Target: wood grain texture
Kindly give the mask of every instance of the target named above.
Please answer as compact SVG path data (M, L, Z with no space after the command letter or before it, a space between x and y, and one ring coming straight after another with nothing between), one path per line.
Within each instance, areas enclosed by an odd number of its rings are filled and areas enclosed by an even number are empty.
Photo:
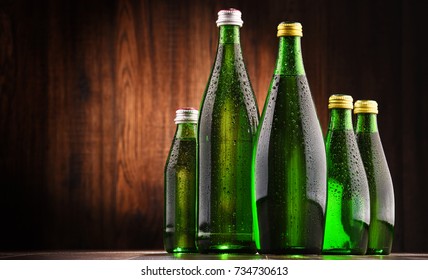
M70 1L0 0L0 188L0 250L39 249L162 249L163 189L163 169L175 129L174 118L176 108L183 106L199 107L215 56L218 30L215 24L218 10L233 7L242 10L244 23L241 33L241 40L244 57L261 113L272 75L278 48L275 28L282 20L299 21L303 26L302 48L306 72L324 134L328 124L327 98L333 93L345 92L357 99L376 99L380 105L379 128L394 182L396 201L396 233L394 243L394 252L428 252L428 224L426 220L428 192L424 180L428 165L427 139L423 132L427 130L427 98L424 92L424 78L427 74L425 49L418 39L425 25L422 4L413 0L376 1L300 0L231 1L173 0L152 1L146 0Z

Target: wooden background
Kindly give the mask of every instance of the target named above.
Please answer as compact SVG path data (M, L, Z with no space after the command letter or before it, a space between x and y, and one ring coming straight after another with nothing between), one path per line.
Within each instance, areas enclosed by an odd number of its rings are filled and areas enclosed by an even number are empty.
M305 67L324 133L328 122L327 100L330 94L340 92L351 94L355 99L368 98L377 100L380 104L379 127L394 183L396 202L396 230L393 252L428 252L428 191L427 180L428 154L426 133L428 129L426 80L427 76L426 45L420 41L426 34L425 12L422 1L395 0L391 1L294 0L274 1L202 1L194 0L132 1L44 0L40 1L0 0L0 250L37 249L143 249L162 248L163 191L163 169L175 129L173 119L178 106L199 106L214 58L217 42L217 28L215 23L219 9L233 7L243 11L244 26L241 30L241 42L250 77L261 111L272 74L277 51L276 25L285 20L301 21L304 32L302 43Z

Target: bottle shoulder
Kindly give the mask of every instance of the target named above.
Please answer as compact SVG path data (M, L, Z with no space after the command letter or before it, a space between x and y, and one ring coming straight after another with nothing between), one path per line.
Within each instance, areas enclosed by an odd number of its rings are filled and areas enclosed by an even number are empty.
M356 137L359 148L365 167L369 172L373 173L373 176L378 176L375 174L390 174L388 163L386 157L379 134L380 133L375 132L373 133L356 133ZM390 180L392 185L392 178L387 180Z
M353 130L345 129L338 130L334 130L328 129L325 142L326 146L326 152L330 162L330 166L340 166L345 165L347 166L354 165L361 169L363 168L362 163L361 157L358 145Z
M385 162L386 160L385 153L383 147L381 138L378 132L363 132L357 133L359 132L355 133L357 142L361 153L368 154L372 156L376 156L381 158L385 158Z
M274 75L272 79L268 94L265 101L263 109L261 122L265 129L271 127L276 128L293 129L291 128L304 129L312 129L321 130L320 125L316 111L315 105L312 98L311 92L305 75L297 76Z
M355 196L360 200L364 202L365 205L369 205L369 185L362 159L353 130L331 130L327 131L326 146L328 187L342 186L344 196L351 198ZM362 220L369 220L368 216L364 218L361 217Z
M192 162L196 160L197 140L194 136L190 138L174 138L168 155L165 167L165 171L169 169L173 169L181 165L185 166L192 165Z
M260 115L258 109L256 97L247 71L242 56L234 57L227 59L222 56L223 49L217 53L217 57L210 74L201 104L201 117L199 123L205 124L219 121L220 117L228 116L231 119L249 119L250 126L257 126Z

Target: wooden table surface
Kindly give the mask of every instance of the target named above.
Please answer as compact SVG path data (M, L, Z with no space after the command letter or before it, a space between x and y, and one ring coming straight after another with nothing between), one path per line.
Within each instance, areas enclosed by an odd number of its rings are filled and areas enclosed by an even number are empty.
M0 260L178 260L182 259L187 260L265 260L276 259L293 260L297 259L310 260L428 260L428 253L395 253L385 256L372 256L366 255L362 256L354 255L269 255L222 254L220 255L210 254L169 254L164 251L21 251L19 252L0 252Z

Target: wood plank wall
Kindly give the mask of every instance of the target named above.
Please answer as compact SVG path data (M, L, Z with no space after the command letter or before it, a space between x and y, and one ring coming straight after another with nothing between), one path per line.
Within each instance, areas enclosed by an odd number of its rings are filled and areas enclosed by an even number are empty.
M176 108L180 106L198 107L211 69L217 45L217 28L215 24L218 9L233 7L242 10L244 23L241 33L241 44L251 80L261 111L273 70L277 50L276 25L283 20L299 21L303 24L304 36L302 42L305 67L324 133L328 122L327 100L330 94L340 92L351 94L355 99L372 98L380 103L379 128L395 185L396 206L396 229L394 252L428 252L428 190L425 179L428 169L427 131L426 50L419 38L427 31L421 1L412 0L374 1L305 0L225 1L174 0L152 1L16 0L0 0L0 250L35 249L141 249L162 248L163 190L163 169L175 128L173 121Z

